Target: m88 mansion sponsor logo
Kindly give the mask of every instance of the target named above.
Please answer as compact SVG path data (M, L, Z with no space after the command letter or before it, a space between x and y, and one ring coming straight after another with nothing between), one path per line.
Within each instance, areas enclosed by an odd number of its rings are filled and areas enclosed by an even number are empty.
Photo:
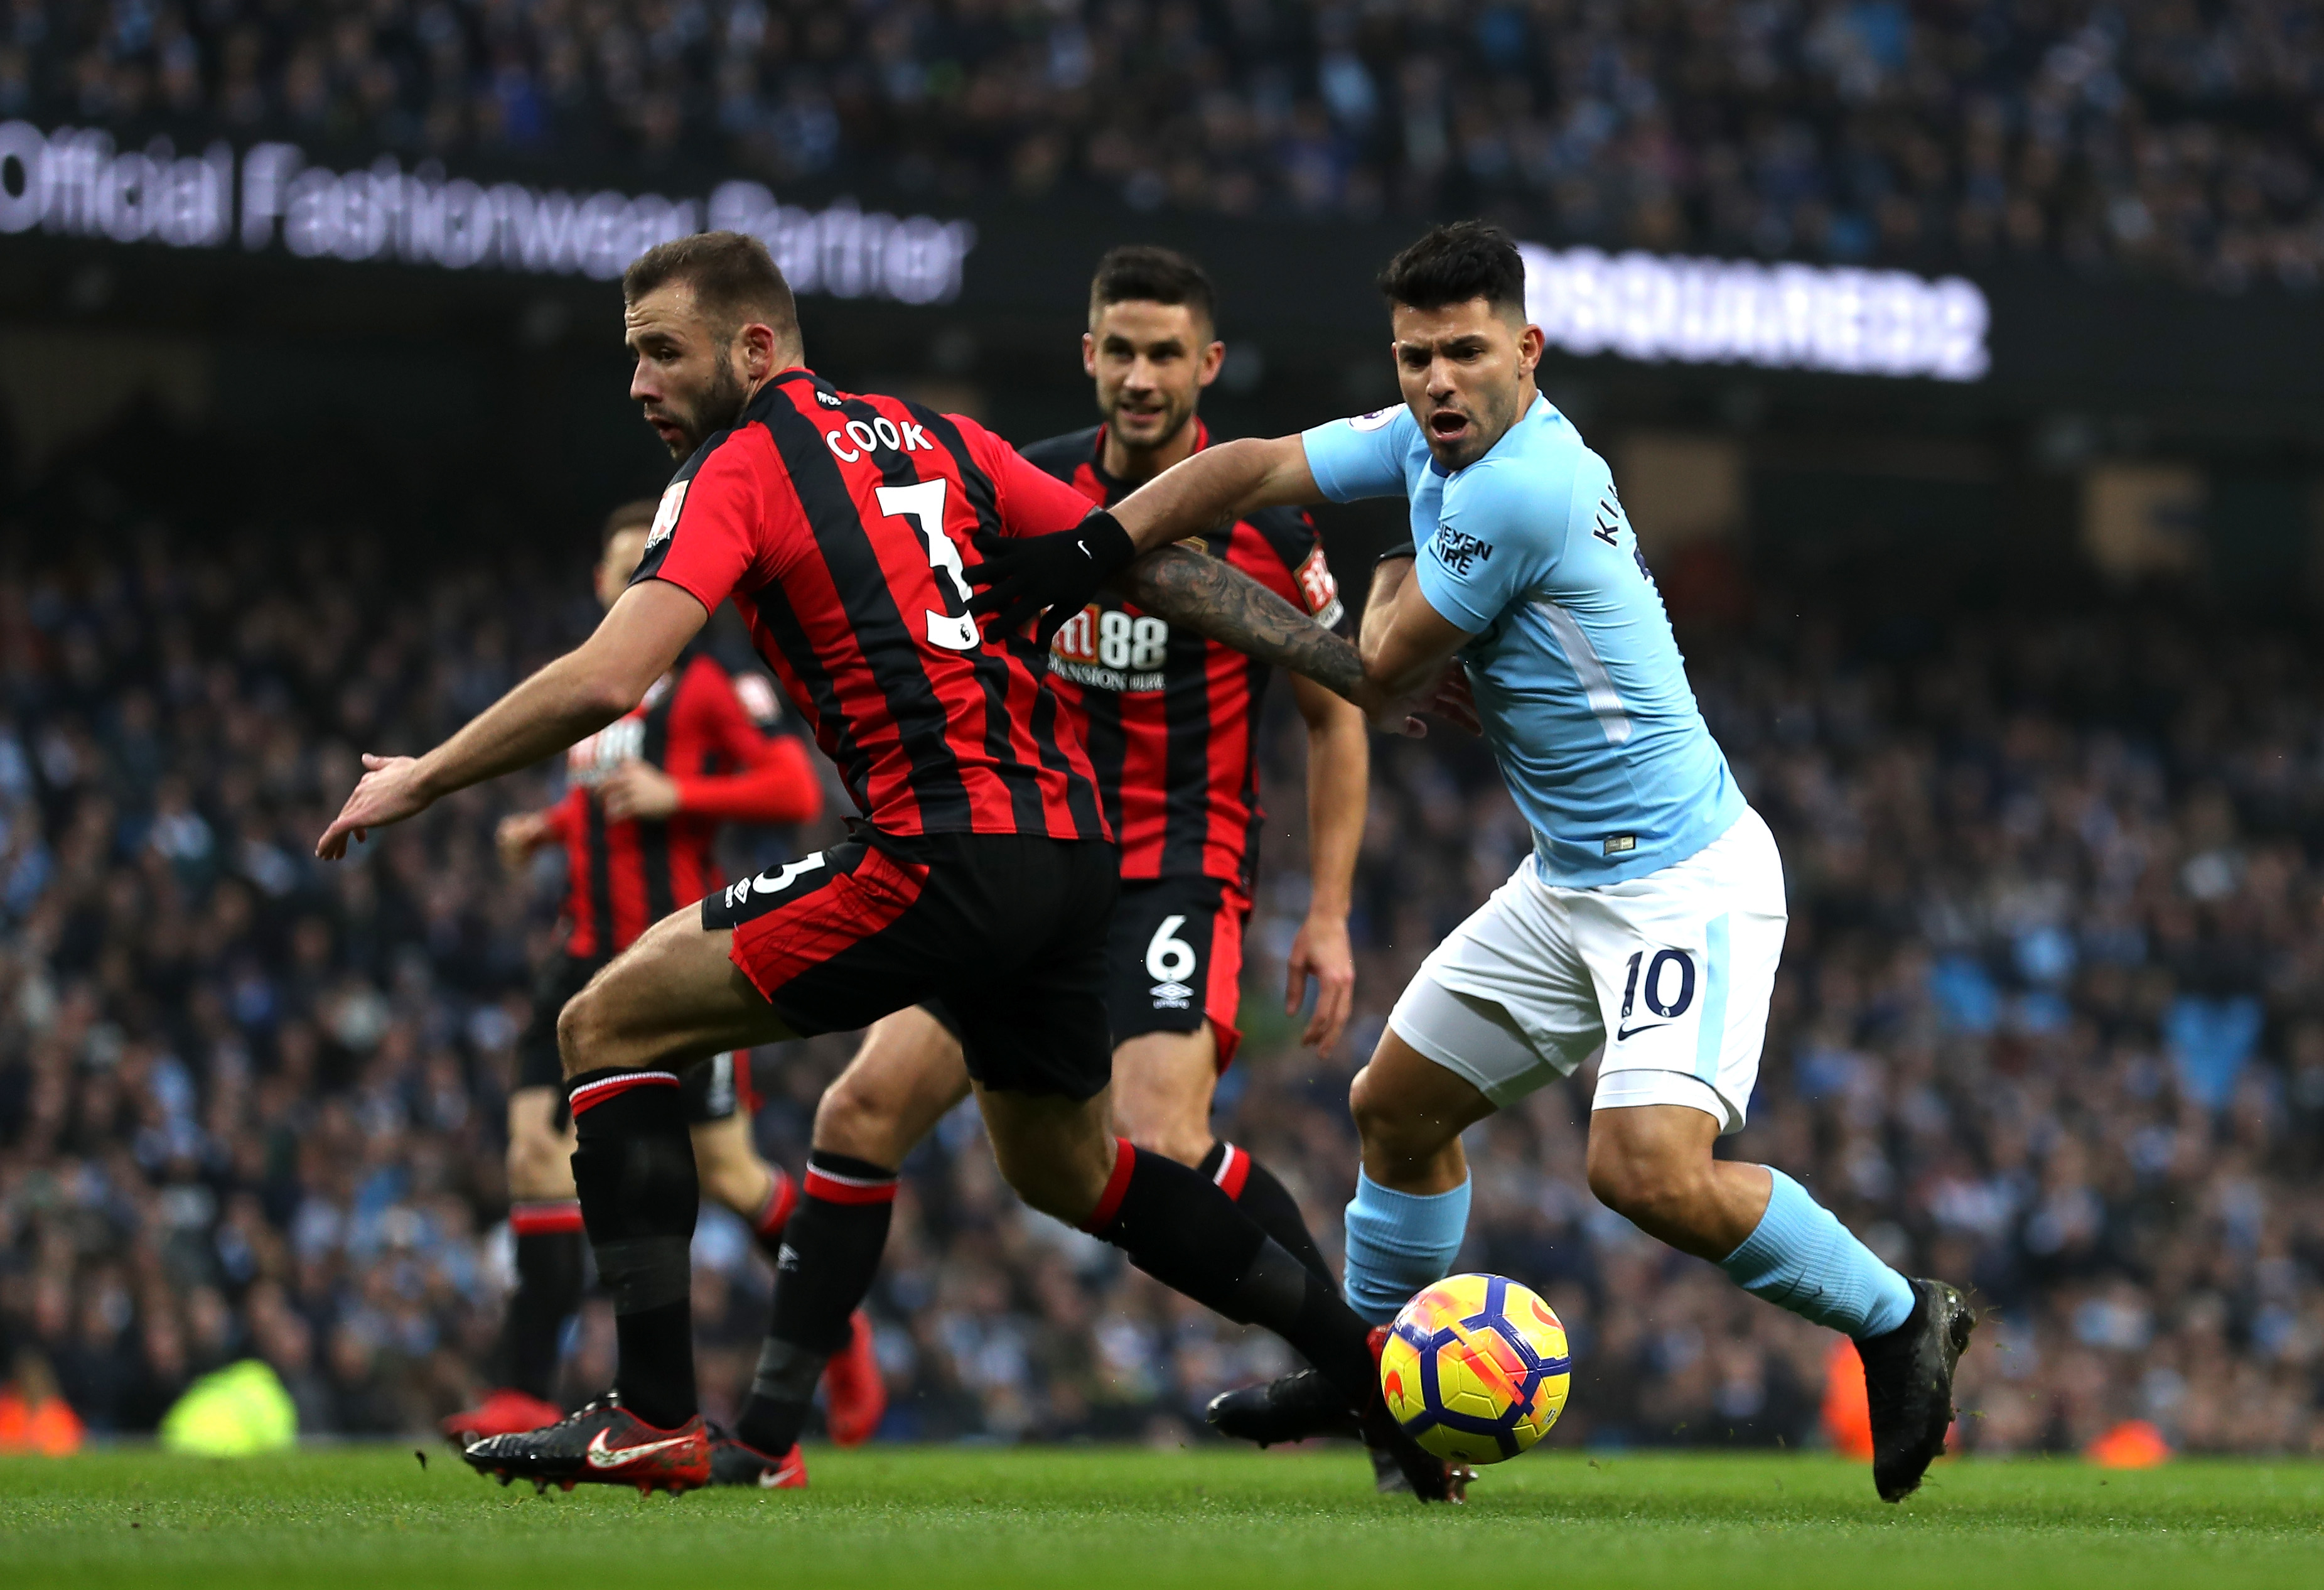
M1059 629L1051 642L1051 669L1056 675L1084 687L1126 693L1160 692L1167 685L1165 668L1170 637L1169 626L1164 620L1091 604Z

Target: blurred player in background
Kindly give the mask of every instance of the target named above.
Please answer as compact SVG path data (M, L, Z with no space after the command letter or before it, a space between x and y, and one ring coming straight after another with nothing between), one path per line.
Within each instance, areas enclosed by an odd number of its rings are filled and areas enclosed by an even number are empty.
M1747 804L1698 710L1667 616L1606 466L1535 385L1544 333L1526 319L1526 266L1506 234L1475 221L1434 229L1383 273L1403 404L1286 436L1202 451L1120 504L1113 560L1267 506L1405 495L1415 540L1381 558L1366 609L1361 649L1374 710L1439 698L1452 668L1534 839L1518 873L1426 958L1350 1094L1363 1152L1356 1197L1346 1209L1346 1298L1381 1326L1456 1259L1471 1194L1460 1132L1602 1052L1589 1132L1587 1175L1597 1198L1653 1236L1715 1264L1752 1294L1854 1338L1864 1364L1879 1495L1895 1502L1915 1488L1947 1437L1953 1371L1975 1317L1951 1285L1900 1275L1781 1170L1714 1157L1716 1141L1745 1125L1787 918L1781 860L1767 826ZM1066 536L1009 547L980 571L1003 622L1080 601L1107 576L1105 558L1073 562ZM1340 1391L1308 1372L1218 1399L1211 1417L1224 1430L1268 1444L1347 1428Z
M507 1175L517 1277L493 1367L500 1384L479 1405L442 1420L445 1434L464 1445L484 1436L536 1428L563 1416L553 1399L563 1326L579 1305L583 1284L582 1225L569 1163L574 1143L555 1038L558 1012L588 978L652 922L720 885L712 847L720 823L798 824L821 811L820 782L798 741L772 732L780 712L771 686L758 673L730 674L704 645L690 647L635 709L567 751L567 793L549 809L507 817L496 834L503 863L520 872L542 846L563 846L567 876L564 943L540 971L508 1107ZM687 1075L684 1099L703 1193L742 1216L771 1262L798 1196L789 1177L758 1156L749 1128L753 1106L747 1055L722 1054ZM832 1434L844 1444L868 1437L884 1409L884 1392L861 1323L826 1377ZM601 605L611 607L640 562L657 505L648 499L617 507L606 521L593 583Z
M1048 668L1053 689L1080 721L1106 812L1120 844L1121 888L1107 946L1115 1126L1134 1145L1199 1169L1327 1284L1333 1277L1291 1193L1245 1149L1215 1139L1209 1120L1217 1078L1236 1053L1244 927L1250 913L1260 818L1254 744L1268 666L1107 591L1056 629ZM936 1003L882 1019L819 1105L809 1162L810 1186L849 1188L852 1203L803 1214L777 1282L776 1335L799 1355L816 1351L793 1327L861 1300L877 1270L901 1161L971 1086L954 1020ZM1209 443L1197 403L1222 364L1212 283L1194 262L1159 247L1122 247L1102 259L1092 285L1083 353L1104 423L1021 448L1022 456L1102 508ZM1354 985L1346 916L1366 810L1369 749L1363 712L1321 685L1294 673L1290 684L1308 731L1309 911L1288 956L1286 1009L1296 1010L1313 979L1317 1001L1303 1040L1327 1054L1340 1040ZM1181 544L1243 574L1331 627L1344 624L1343 609L1312 521L1297 509L1267 509L1211 527ZM802 1396L755 1398L737 1433L764 1451L788 1451L808 1415Z

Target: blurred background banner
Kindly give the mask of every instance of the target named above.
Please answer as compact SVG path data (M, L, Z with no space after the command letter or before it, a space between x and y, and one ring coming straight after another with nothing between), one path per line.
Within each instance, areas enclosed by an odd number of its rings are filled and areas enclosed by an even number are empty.
M406 166L391 152L338 171L289 143L213 143L181 155L167 136L125 150L103 128L42 128L17 120L0 125L0 236L217 253L225 273L240 255L281 252L302 260L608 281L653 242L711 226L761 236L799 292L1010 315L1055 313L1067 277L1121 236L1122 219L1074 209L975 209L942 217L833 192L802 202L751 180L709 180L691 197L623 192L571 171L557 187L450 173L438 159ZM1526 244L1530 310L1560 354L1971 383L1991 375L2017 394L2133 388L2152 394L2235 390L2248 397L2315 401L2324 386L2324 327L2267 292L2240 300L2092 283L2059 269L1988 268L1976 280L1856 266L1774 263ZM1311 262L1385 261L1410 228L1244 222L1139 226L1214 263L1240 318L1275 342L1351 350L1377 341L1379 306L1358 271L1315 272Z
M509 1281L502 1113L532 961L551 944L557 865L503 874L492 825L559 791L549 768L467 793L337 869L307 859L365 752L420 749L588 630L596 526L613 504L659 493L672 466L628 400L616 275L639 246L711 225L764 236L798 286L809 358L832 380L975 414L1019 444L1095 422L1079 347L1096 257L1124 241L1184 248L1217 280L1227 359L1201 411L1215 435L1275 434L1397 401L1375 272L1434 219L1486 215L1526 244L1546 393L1612 464L1715 735L1783 846L1794 917L1750 1127L1730 1148L1786 1166L1889 1258L1970 1280L1998 1311L1964 1367L1962 1440L1978 1451L2314 1450L2324 1438L2324 35L2307 0L2186 5L1179 0L14 1L0 10L0 1347L23 1427L151 1432L207 1373L263 1362L309 1433L406 1433L469 1398ZM873 1312L900 1436L1183 1437L1211 1391L1272 1371L1272 1349L1168 1298L1089 1241L1019 1210L965 1115L911 1162ZM1471 1266L1537 1287L1574 1331L1574 1397L1553 1439L1600 1445L1854 1441L1854 1414L1825 1410L1832 1344L1608 1216L1582 1179L1586 1077L1477 1129ZM1279 1009L1279 967L1306 907L1301 732L1281 690L1259 714L1267 824L1240 1058L1222 1081L1221 1129L1284 1174L1330 1251L1354 1174L1346 1085L1419 957L1508 874L1526 831L1474 743L1380 743L1355 915L1358 1019L1337 1053L1305 1054ZM706 1211L696 1244L705 1391L715 1412L749 1379L767 1284L746 1231ZM816 1095L852 1048L844 1035L757 1054L763 1146L798 1171ZM1344 593L1406 522L1391 502L1317 512ZM594 1302L568 1337L567 1391L604 1384L611 1320ZM730 834L729 875L823 844L823 830Z

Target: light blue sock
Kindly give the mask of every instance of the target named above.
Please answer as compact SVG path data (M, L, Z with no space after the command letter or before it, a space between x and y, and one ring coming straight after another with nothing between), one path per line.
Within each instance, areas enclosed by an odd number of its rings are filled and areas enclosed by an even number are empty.
M1379 1186L1360 1169L1356 1197L1345 1208L1344 1291L1354 1312L1374 1324L1389 1323L1416 1292L1445 1276L1457 1255L1465 1233L1471 1192L1470 1181L1439 1195L1409 1195Z
M1907 1279L1880 1260L1791 1178L1771 1167L1772 1192L1762 1220L1748 1238L1721 1262L1721 1268L1743 1290L1812 1321L1860 1339L1885 1333L1904 1324L1915 1299Z

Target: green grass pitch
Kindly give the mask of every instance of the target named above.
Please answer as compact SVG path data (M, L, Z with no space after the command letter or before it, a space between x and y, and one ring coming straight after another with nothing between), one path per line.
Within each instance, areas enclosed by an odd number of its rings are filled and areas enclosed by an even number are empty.
M1170 1454L1105 1448L879 1448L850 1453L810 1449L807 1493L703 1492L676 1499L595 1486L544 1497L481 1479L440 1448L422 1466L409 1447L323 1450L229 1464L122 1450L60 1461L0 1460L0 1582L14 1589L111 1586L492 1586L495 1590L790 1585L841 1590L889 1586L1267 1586L1268 1590L1392 1585L1403 1590L1563 1590L1597 1585L1982 1590L2061 1585L2209 1590L2251 1585L2324 1586L2324 1465L2181 1462L2154 1471L2107 1473L2070 1461L1971 1462L1941 1466L1919 1496L1897 1508L1876 1501L1866 1471L1821 1457L1536 1454L1486 1472L1465 1509L1432 1509L1370 1494L1367 1465L1353 1451L1268 1455L1212 1447Z

